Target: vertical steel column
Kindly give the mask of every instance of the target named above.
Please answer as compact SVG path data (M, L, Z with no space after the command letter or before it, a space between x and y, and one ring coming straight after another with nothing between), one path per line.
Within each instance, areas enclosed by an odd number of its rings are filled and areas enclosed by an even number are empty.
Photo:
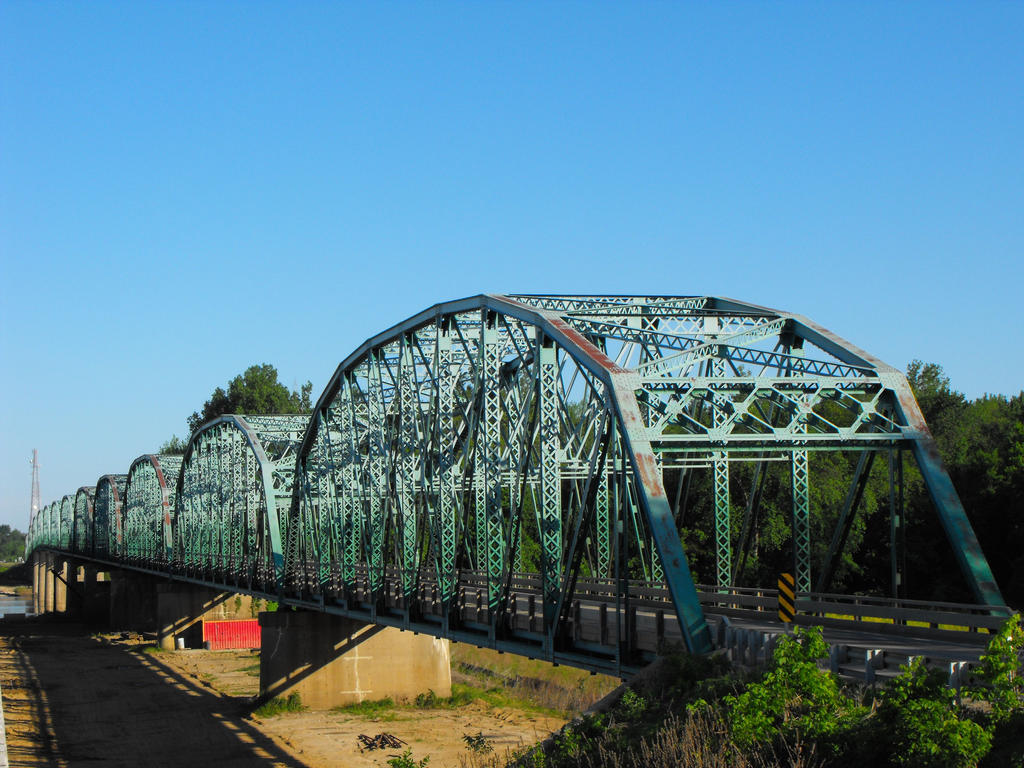
M455 378L452 374L452 350L449 321L440 321L435 346L438 408L437 419L439 462L438 508L436 514L439 542L437 550L441 601L445 608L445 620L450 614L450 608L456 596L456 531L457 515L455 486L456 472L455 459L454 398Z
M596 506L596 529L597 577L605 578L610 576L612 552L612 533L610 521L608 476L607 466L601 468L601 473L595 502Z
M357 453L353 411L352 383L347 375L342 377L339 393L340 403L338 407L341 456L340 461L340 485L338 489L341 499L341 577L346 593L346 599L353 600L356 581L356 566L359 559L362 537L362 496L358 482L359 458Z
M400 429L399 449L400 453L397 469L398 530L402 563L401 579L404 609L408 610L413 598L417 580L418 565L417 548L417 525L415 499L415 481L418 448L417 431L417 421L419 413L419 401L414 363L408 335L404 335L401 340L398 389Z
M793 536L794 563L797 592L809 592L811 588L810 555L808 454L806 450L794 450L791 456L791 482L793 505L793 518L792 522Z
M500 385L501 339L494 314L483 308L481 315L480 373L483 390L483 415L478 429L477 472L482 469L482 482L477 487L477 534L483 533L483 540L478 542L478 553L484 553L484 566L487 572L489 619L496 617L501 597L504 556L501 471L501 422L502 418Z
M537 398L539 413L540 485L539 533L541 548L541 578L543 595L544 629L547 637L552 637L557 619L557 608L561 579L562 527L561 511L560 438L558 407L558 388L559 374L556 349L550 341L538 333L537 346L538 367Z
M888 460L890 519L890 555L891 577L891 592L893 598L900 598L905 596L903 582L902 543L904 532L903 464L901 452L894 448L889 451Z
M386 522L385 511L387 496L386 458L384 444L384 404L378 353L374 352L367 357L367 428L368 450L368 484L367 493L369 509L367 516L370 545L368 563L369 586L375 606L380 599L384 573L384 546Z
M729 470L726 451L713 451L712 455L713 463L714 485L715 521L717 563L716 574L717 586L722 587L732 586L731 511L729 485ZM726 423L728 415L725 409L726 399L713 390L712 399L712 411L713 429L716 433ZM715 358L710 361L711 375L716 380L725 376L725 359ZM717 329L717 319L715 325Z
M304 539L307 547L298 547L299 553L311 548L317 559L317 582L320 594L324 595L330 588L332 563L339 504L339 493L333 468L337 460L331 435L335 404L331 404L323 411L314 415L318 422L317 430L323 436L312 449L318 453L314 483L309 483L310 490L315 482L316 490L315 497L311 491L305 492L301 487L294 491L316 510L317 526L294 533L295 539ZM300 520L299 524L305 526L305 520Z

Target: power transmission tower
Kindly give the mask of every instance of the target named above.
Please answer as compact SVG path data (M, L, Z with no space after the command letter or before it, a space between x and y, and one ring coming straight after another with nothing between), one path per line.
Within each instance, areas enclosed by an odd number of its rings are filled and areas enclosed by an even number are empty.
M37 450L33 448L31 463L32 461L32 492L31 499L30 522L34 520L40 508L39 470Z

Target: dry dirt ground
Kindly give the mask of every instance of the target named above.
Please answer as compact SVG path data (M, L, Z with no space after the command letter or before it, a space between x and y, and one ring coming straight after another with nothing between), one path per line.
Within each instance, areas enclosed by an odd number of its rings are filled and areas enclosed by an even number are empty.
M124 634L92 635L82 626L53 621L0 622L0 682L11 766L296 766L386 766L402 749L360 751L358 736L387 732L406 742L416 760L429 756L431 768L468 765L471 757L464 736L482 734L497 753L536 742L563 725L569 716L614 688L617 681L461 646L453 647L453 678L483 688L496 686L513 693L449 708L399 706L368 714L348 711L290 712L262 718L251 713L258 686L258 652L214 651L155 652L141 637ZM528 699L535 704L517 701L517 688ZM560 708L561 712L540 708L537 702Z

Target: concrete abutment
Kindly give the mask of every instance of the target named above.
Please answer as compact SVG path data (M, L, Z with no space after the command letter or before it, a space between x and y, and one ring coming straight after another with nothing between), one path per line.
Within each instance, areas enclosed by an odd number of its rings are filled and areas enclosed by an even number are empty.
M260 697L266 699L299 694L302 704L313 709L322 709L390 697L397 701L407 701L431 690L440 697L451 696L450 648L448 640L321 613L304 611L259 614L262 636L260 676Z

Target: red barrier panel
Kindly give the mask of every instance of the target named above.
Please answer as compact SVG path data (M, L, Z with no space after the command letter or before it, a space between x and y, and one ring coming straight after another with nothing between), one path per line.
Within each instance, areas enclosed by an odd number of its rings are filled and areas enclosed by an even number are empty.
M203 635L204 647L214 650L231 649L259 649L261 645L261 631L258 619L240 620L203 621Z

